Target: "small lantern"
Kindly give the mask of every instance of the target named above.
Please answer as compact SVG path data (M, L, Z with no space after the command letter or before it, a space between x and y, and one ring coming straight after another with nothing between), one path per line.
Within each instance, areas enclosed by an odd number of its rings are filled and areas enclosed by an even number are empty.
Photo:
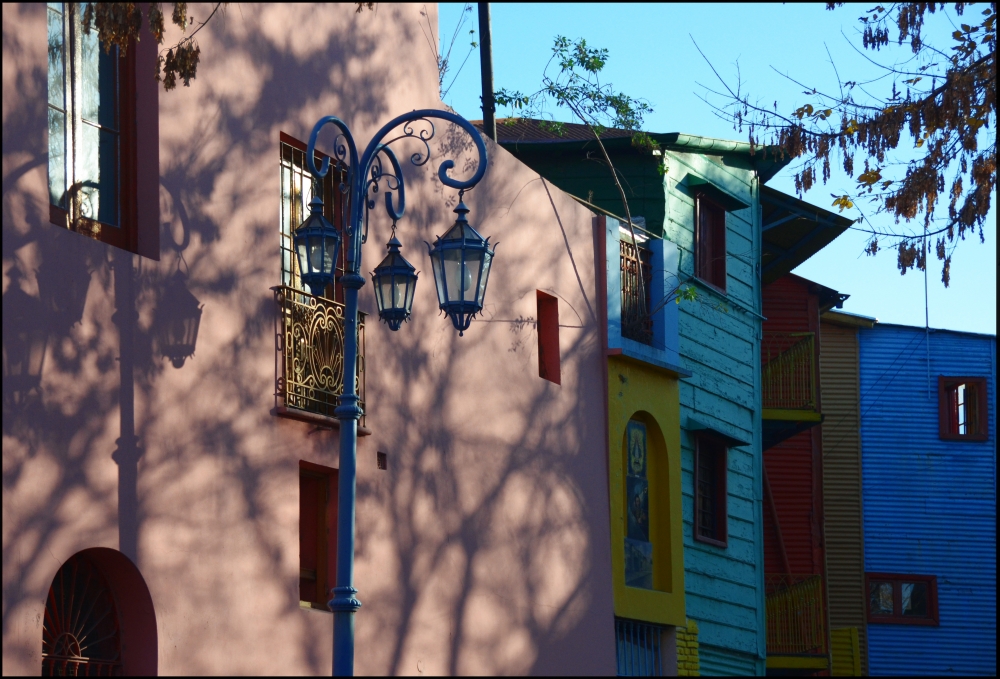
M323 215L323 202L319 196L314 196L310 203L310 215L295 231L293 241L299 264L300 278L303 284L307 285L314 296L323 296L327 286L334 283L341 239L340 233Z
M414 292L417 276L415 269L398 251L401 245L394 233L387 245L388 254L371 274L375 290L379 316L393 331L397 330L404 321L408 320L411 313Z
M461 192L458 205L454 211L458 216L454 225L443 237L438 237L433 247L428 244L429 255L432 261L440 309L448 315L461 336L469 326L473 317L482 310L484 297L494 250L490 249L489 239L485 239L470 226L465 217L469 210L462 201Z
M183 273L178 270L165 287L157 312L159 346L162 354L169 359L175 368L181 368L186 360L194 354L203 306L187 288Z
M32 393L38 393L48 338L46 316L41 313L39 301L25 293L17 283L15 277L11 275L11 283L6 294L3 295L3 322L5 330L3 341L3 386L5 405L20 406L25 404Z

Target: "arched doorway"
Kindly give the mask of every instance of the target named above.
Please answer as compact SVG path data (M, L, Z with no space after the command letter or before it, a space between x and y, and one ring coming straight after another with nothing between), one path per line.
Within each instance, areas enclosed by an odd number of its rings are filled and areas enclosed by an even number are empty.
M55 574L47 596L42 637L42 676L98 676L153 675L157 674L157 637L155 616L150 595L141 574L131 561L118 551L105 548L94 548L77 553L65 562Z
M42 646L42 676L87 676L94 675L117 676L122 675L120 620L111 590L99 568L82 552L70 558L58 571L50 588L46 602Z

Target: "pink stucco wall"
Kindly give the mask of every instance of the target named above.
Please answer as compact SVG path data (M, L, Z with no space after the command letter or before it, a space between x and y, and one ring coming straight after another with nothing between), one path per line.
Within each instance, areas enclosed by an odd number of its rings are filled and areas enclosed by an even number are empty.
M298 461L337 466L337 432L274 417L273 286L278 282L278 133L305 139L319 116L337 113L365 141L386 119L413 108L438 107L436 65L424 33L437 28L436 6L377 4L377 11L355 14L354 5L231 5L199 34L203 61L192 87L159 94L159 260L124 254L47 223L45 5L3 4L3 292L16 285L37 301L39 313L25 322L49 334L39 399L22 410L3 405L3 672L38 673L45 595L60 564L80 549L116 548L136 564L155 607L160 674L327 674L331 667L332 615L298 606ZM487 178L466 197L474 227L499 242L484 314L461 339L439 314L423 241L445 232L456 196L434 177L440 160L455 157L457 172L468 171L471 145L442 124L429 166L407 167L407 216L399 227L405 255L422 271L411 321L394 334L370 315L367 330L367 425L373 433L359 441L356 586L364 606L356 617L358 674L614 673L614 651L600 297L595 272L593 215L490 142ZM191 291L205 304L195 356L177 370L156 353L150 331L165 283L182 254ZM562 386L538 378L535 290L559 298ZM364 254L366 273L381 259L389 221L377 212ZM133 410L136 446L119 440ZM362 310L375 312L370 284L362 292ZM376 469L376 450L388 453L388 471ZM210 9L192 5L189 13L202 20ZM77 306L69 302L73 290L87 290ZM15 329L4 319L4 347ZM113 313L134 303L137 316Z

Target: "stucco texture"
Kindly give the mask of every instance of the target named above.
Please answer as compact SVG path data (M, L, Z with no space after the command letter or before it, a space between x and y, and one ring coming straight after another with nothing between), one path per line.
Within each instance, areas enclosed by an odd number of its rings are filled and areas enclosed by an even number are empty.
M418 108L440 108L436 63L424 35L437 29L436 6L380 4L356 15L354 5L229 5L198 34L202 61L192 86L159 93L159 260L124 253L47 223L45 5L3 5L3 295L17 287L37 303L38 314L22 322L48 337L39 391L22 406L3 409L3 672L39 673L44 602L55 572L74 552L100 547L118 550L137 566L155 608L159 674L328 674L331 666L332 615L299 607L298 461L338 467L337 431L275 417L275 307L270 287L279 284L279 134L306 140L315 120L332 113L346 120L362 143L391 116ZM457 196L435 178L440 161L453 157L456 177L472 174L473 146L449 124L438 125L430 164L405 167L408 213L398 226L404 254L421 270L412 321L395 334L377 322L370 284L360 294L366 313L367 436L359 442L356 583L363 606L357 616L357 674L612 674L615 662L605 418L606 376L595 273L593 215L489 141L490 167L482 183L465 197L473 226L499 243L482 316L461 338L438 310L424 244L448 228ZM204 308L194 357L177 370L158 354L152 335L167 281L179 267ZM537 376L536 289L559 298L561 387ZM390 221L376 210L364 254L365 274L382 258ZM203 21L212 7L193 4L188 13ZM387 453L388 470L376 469L376 451ZM4 321L5 353L15 330ZM323 133L319 145L329 150L334 135ZM422 149L403 144L400 159Z

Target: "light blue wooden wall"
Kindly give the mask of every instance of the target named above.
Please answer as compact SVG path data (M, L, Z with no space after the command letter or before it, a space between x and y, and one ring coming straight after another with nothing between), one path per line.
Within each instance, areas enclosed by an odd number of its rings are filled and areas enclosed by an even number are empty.
M698 287L698 300L679 305L679 349L681 365L693 374L680 382L686 603L688 617L698 621L702 674L763 674L766 645L764 610L760 406L760 380L761 293L756 264L760 248L758 183L747 163L739 158L665 150L668 171L664 178L666 202L665 237L678 246L680 280ZM693 540L693 438L685 428L690 417L752 445L730 449L728 464L728 547L720 548ZM689 175L706 179L752 207L727 214L727 295L723 295L692 279L694 274L694 200L686 185Z

